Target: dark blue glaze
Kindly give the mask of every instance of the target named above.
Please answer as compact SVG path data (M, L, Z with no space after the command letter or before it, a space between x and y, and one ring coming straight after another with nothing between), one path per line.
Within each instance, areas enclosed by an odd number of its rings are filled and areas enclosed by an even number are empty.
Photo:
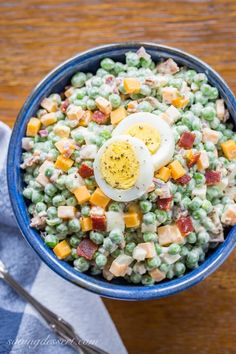
M21 144L21 140L25 133L26 124L30 117L34 115L40 104L43 98L53 92L61 92L69 81L71 77L76 71L95 72L99 65L100 60L106 57L110 57L116 60L124 61L124 53L130 50L137 50L142 44L156 62L161 58L167 58L171 57L179 63L194 69L199 72L204 72L208 76L210 83L218 88L221 96L225 99L227 106L234 121L236 124L236 101L232 92L227 85L217 73L205 63L195 57L176 49L151 43L122 43L102 46L77 55L65 62L50 73L36 87L25 103L18 116L11 138L8 156L7 172L9 191L12 205L18 225L23 235L44 262L54 271L66 279L80 286L105 297L127 300L141 300L156 299L175 294L188 288L203 280L220 266L232 251L236 243L236 227L233 227L227 236L225 242L216 248L198 268L177 279L162 282L162 283L150 286L142 286L128 285L122 280L117 279L110 283L100 277L96 277L81 273L77 271L69 264L56 258L52 250L46 246L37 231L29 227L30 219L22 193L23 184L22 179L22 174L19 167L22 153Z

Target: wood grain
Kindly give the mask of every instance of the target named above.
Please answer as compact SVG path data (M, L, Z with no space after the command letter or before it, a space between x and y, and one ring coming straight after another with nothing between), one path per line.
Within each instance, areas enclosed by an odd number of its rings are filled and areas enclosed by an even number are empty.
M0 118L12 127L19 110L27 96L38 81L57 64L81 51L100 44L135 40L156 42L178 47L198 56L214 67L225 79L236 93L236 0L174 0L125 1L73 0L68 1L58 0L16 0L6 1L0 0ZM234 252L220 269L205 281L191 289L170 298L142 303L133 303L104 300L118 328L130 354L236 354L236 337L234 333L236 329L236 252Z

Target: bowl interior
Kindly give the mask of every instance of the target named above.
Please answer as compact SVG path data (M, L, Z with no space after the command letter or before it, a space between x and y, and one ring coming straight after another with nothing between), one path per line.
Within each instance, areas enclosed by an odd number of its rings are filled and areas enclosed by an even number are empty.
M22 193L23 185L22 174L19 166L22 152L21 145L21 140L25 133L25 130L28 119L35 114L43 98L53 92L61 93L63 89L70 81L70 79L75 72L80 71L95 73L99 66L100 61L105 57L113 58L114 60L124 62L126 52L130 50L136 50L142 45L144 46L155 62L157 62L162 58L172 58L181 65L185 65L199 72L204 72L208 77L210 83L218 88L221 95L224 99L234 122L236 122L236 104L234 96L226 84L215 71L198 59L194 57L176 49L148 43L128 43L122 44L108 45L94 49L78 55L64 63L51 72L41 83L39 83L25 103L17 119L11 138L8 156L8 179L9 191L13 209L19 226L25 238L48 266L66 279L103 296L120 299L135 300L153 299L173 294L185 289L197 283L205 278L217 268L226 258L235 246L236 240L235 234L236 228L232 228L228 234L224 243L218 246L213 252L209 253L206 260L196 269L179 278L150 286L141 286L129 285L122 280L118 279L114 280L110 283L101 277L97 276L91 276L77 271L69 264L63 261L58 260L51 249L46 246L37 231L29 227L30 219Z

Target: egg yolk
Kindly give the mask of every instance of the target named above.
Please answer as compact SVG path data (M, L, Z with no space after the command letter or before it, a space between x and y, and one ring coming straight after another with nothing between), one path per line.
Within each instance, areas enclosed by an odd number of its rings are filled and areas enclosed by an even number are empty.
M139 161L133 148L131 144L125 141L119 141L111 144L107 147L102 156L100 162L100 167L101 173L104 179L108 184L114 188L121 189L128 189L133 187L138 177L139 171Z
M152 126L148 124L144 123L138 123L129 127L124 133L137 138L143 141L146 146L151 154L155 154L158 149L160 145L161 140L159 132Z

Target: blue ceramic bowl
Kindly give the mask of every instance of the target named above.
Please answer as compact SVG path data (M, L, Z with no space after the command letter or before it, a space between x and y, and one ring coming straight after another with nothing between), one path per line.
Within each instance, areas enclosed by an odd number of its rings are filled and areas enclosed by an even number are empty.
M46 76L36 87L25 103L17 119L11 138L8 158L7 171L8 183L11 201L15 216L19 227L25 238L45 263L54 271L64 278L80 286L105 297L126 300L141 300L156 299L175 294L188 288L203 280L220 266L233 250L236 243L236 227L233 227L227 236L225 242L218 246L197 269L190 271L185 275L179 278L150 286L141 286L129 285L121 280L116 280L109 282L100 277L96 277L81 273L77 271L69 264L56 258L52 250L46 246L37 231L29 227L30 219L22 193L23 184L20 164L22 151L21 144L21 140L25 133L26 125L29 118L35 114L43 98L53 92L61 92L72 76L76 71L95 72L98 67L101 60L106 57L110 57L116 60L123 61L125 52L132 50L137 50L142 44L156 62L161 58L172 58L180 64L194 69L199 72L204 72L208 76L210 83L218 88L221 96L223 97L234 121L236 124L236 101L232 92L224 81L215 71L202 61L188 54L176 49L151 43L122 43L102 46L77 55L60 65Z

